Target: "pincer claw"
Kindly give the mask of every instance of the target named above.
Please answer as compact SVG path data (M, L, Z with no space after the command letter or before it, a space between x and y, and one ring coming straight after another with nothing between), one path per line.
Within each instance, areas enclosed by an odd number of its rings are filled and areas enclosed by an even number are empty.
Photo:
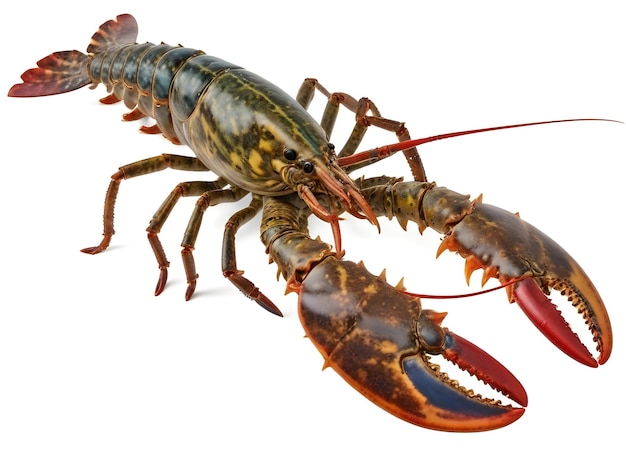
M463 387L440 371L439 366L431 364L426 354L403 360L403 369L413 385L415 390L420 392L427 400L423 411L429 413L431 428L453 431L483 431L503 427L513 422L523 415L524 409L528 402L527 393L517 378L497 360L480 348L469 341L443 328L445 340L439 352L446 359L490 386L522 407L504 406L499 400L487 399ZM427 316L431 312L423 311Z
M331 367L354 388L374 403L394 415L408 422L430 429L449 431L482 431L503 427L517 420L524 412L524 408L504 405L499 401L484 398L465 388L440 370L440 366L431 362L429 356L440 354L522 406L527 404L526 392L517 379L503 366L480 348L440 326L445 314L421 309L420 299L408 295L387 284L381 277L375 277L361 265L328 257L311 270L300 288L299 314L306 333L325 359L325 367Z
M509 299L517 303L538 329L552 342L567 355L584 364L593 367L603 364L609 359L612 348L612 332L608 313L600 296L590 279L579 265L567 252L548 236L516 215L491 205L477 203L474 209L453 227L442 243L443 248L456 251L468 260L466 270L469 276L474 269L482 267L487 275L497 277L503 284L515 279L521 279L509 288ZM599 355L596 361L547 296L552 290L557 291L568 299L584 319L591 333Z

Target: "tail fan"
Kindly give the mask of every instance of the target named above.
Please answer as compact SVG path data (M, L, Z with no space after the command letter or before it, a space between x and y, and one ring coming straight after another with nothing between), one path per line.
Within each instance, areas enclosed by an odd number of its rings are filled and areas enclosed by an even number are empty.
M87 70L87 66L92 57L75 50L53 53L37 62L37 67L28 70L21 75L23 83L14 85L8 92L8 97L37 97L64 93L81 88L92 83ZM132 15L124 14L103 24L93 36L87 50L90 55L100 53L121 45L135 43L138 31L137 23Z
M37 62L37 68L30 69L23 73L21 77L24 83L14 85L8 92L9 97L36 97L63 93L78 89L91 83L87 70L88 56L77 50L56 52L44 58Z
M118 15L116 19L110 20L101 25L98 31L92 36L91 41L87 49L88 54L95 54L103 52L122 45L135 43L138 35L138 26L134 17L129 14Z

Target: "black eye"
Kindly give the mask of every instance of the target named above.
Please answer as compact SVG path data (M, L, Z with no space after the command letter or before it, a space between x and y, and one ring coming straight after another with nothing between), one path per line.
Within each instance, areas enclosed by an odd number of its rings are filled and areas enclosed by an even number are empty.
M285 149L284 153L284 157L288 160L290 161L294 161L295 160L297 156L297 152L293 149Z
M304 161L302 169L303 167L304 172L309 173L313 172L314 168L314 164L309 161Z

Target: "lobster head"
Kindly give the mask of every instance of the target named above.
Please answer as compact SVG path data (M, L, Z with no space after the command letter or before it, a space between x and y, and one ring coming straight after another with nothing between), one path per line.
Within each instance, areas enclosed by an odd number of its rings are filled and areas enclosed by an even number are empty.
M281 168L281 176L286 184L299 194L314 214L325 221L336 223L338 219L336 212L330 212L320 202L315 194L322 193L330 196L339 203L338 209L330 205L336 210L347 211L359 218L367 218L370 222L378 227L378 221L370 206L365 200L353 181L338 164L334 151L334 146L330 143L323 146L322 152L318 155L301 155L295 149L289 148L284 151L285 159L291 163ZM357 207L362 213L358 212Z
M304 107L282 90L259 76L240 68L232 68L219 73L219 77L207 87L201 104L189 115L189 126L179 134L188 136L187 141L201 161L208 167L242 189L261 195L277 196L296 192L307 204L315 215L332 224L337 248L340 244L338 224L338 212L344 210L360 218L365 218L378 227L378 222L371 208L355 185L338 163L333 144L329 144L327 133L307 111ZM319 195L329 195L334 202L324 204L318 200ZM185 112L177 114L184 117Z

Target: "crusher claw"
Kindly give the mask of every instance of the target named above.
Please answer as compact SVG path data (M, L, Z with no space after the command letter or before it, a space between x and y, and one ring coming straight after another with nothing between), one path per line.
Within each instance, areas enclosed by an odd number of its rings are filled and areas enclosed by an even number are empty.
M473 211L451 228L440 249L455 251L468 260L467 277L474 269L482 267L488 276L496 277L504 284L513 279L523 279L509 287L509 301L516 301L537 328L564 353L583 364L593 367L603 364L609 359L612 349L612 330L607 310L596 288L580 266L567 252L548 236L516 215L492 205L476 203ZM556 291L569 300L583 318L591 333L599 355L596 360L563 318L560 312L547 296L552 291Z

